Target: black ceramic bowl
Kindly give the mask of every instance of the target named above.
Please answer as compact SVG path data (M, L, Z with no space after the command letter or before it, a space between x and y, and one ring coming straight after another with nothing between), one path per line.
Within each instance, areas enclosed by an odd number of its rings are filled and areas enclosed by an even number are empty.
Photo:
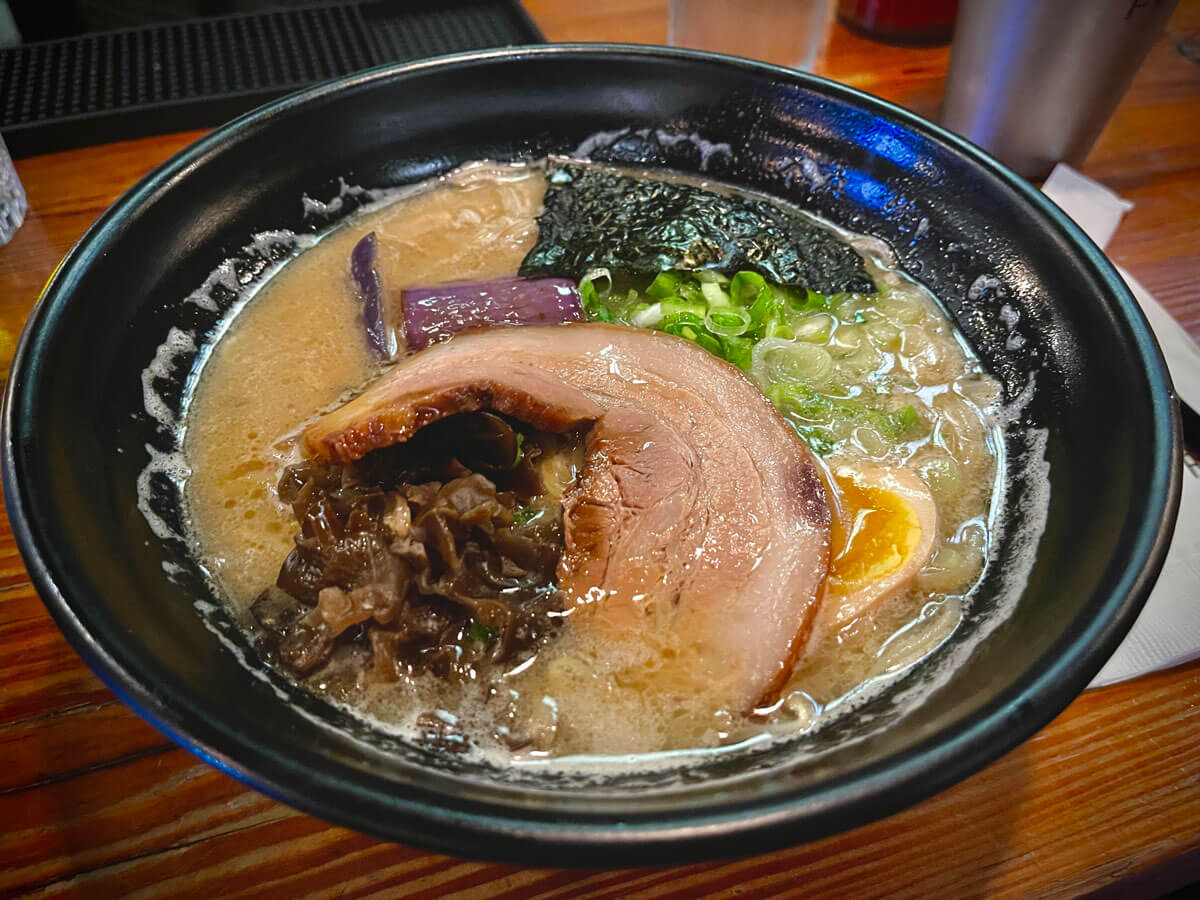
M636 864L747 854L822 836L889 814L964 778L1035 733L1083 689L1130 627L1159 570L1178 504L1180 452L1165 366L1132 297L1099 251L1043 196L971 146L896 107L831 82L764 65L696 53L595 45L486 52L376 70L275 102L216 131L154 171L101 217L56 272L27 326L11 372L4 421L4 488L20 548L49 610L80 653L117 693L173 739L253 786L304 810L373 834L459 855L555 864ZM287 241L238 253L255 233L278 229L308 232L328 226L328 218L305 214L300 198L334 196L340 181L373 187L420 180L467 160L569 153L600 131L618 133L592 143L597 157L696 172L787 198L840 224L887 239L907 270L935 290L1012 399L1024 393L1023 411L1006 439L1013 470L1004 502L1008 526L966 622L933 659L901 677L877 700L816 734L663 778L631 775L588 786L569 778L513 777L390 742L239 659L247 642L220 612L199 613L194 603L214 600L179 541L155 536L135 501L148 450L170 451L171 436L144 411L143 374L170 327L203 336L216 316L187 298L226 257L240 278L254 278ZM176 406L189 361L186 356L146 378ZM147 476L166 525L178 525L178 491L166 478ZM1049 491L1044 532L1030 512ZM229 291L210 285L209 295L220 307ZM944 681L914 706L914 691ZM997 616L1010 601L1016 607L993 631Z

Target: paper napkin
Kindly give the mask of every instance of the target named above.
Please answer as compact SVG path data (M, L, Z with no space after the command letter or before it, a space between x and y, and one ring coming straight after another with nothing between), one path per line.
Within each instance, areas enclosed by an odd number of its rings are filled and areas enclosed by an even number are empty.
M1188 459L1184 469L1182 500L1178 522L1162 573L1132 630L1090 686L1100 687L1187 662L1200 656L1200 463ZM1043 192L1066 212L1102 249L1108 242L1124 214L1134 206L1091 179L1060 163L1043 185ZM1137 299L1161 346L1178 395L1194 409L1200 409L1200 349L1170 314L1135 279L1124 270L1119 270Z

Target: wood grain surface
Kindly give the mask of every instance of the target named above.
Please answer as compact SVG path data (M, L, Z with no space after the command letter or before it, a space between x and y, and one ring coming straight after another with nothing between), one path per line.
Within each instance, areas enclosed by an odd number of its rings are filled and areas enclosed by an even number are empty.
M271 801L177 748L121 704L79 660L44 611L16 552L8 522L0 509L0 895L103 897L398 896L529 897L692 897L705 894L832 896L1072 896L1099 890L1116 895L1146 895L1200 878L1200 665L1190 665L1084 695L1045 730L997 763L951 790L884 821L807 846L733 862L628 871L569 871L480 864L415 851L334 827ZM1108 251L1200 338L1200 67L1177 49L1179 41L1200 39L1200 0L1184 0L1083 169L1135 203ZM0 249L0 361L6 373L18 333L41 287L63 254L102 210L139 177L198 136L196 131L21 160L17 168L30 196L31 214L10 245ZM895 49L861 39L837 27L822 64L825 74L932 116L937 114L948 49ZM529 10L550 40L609 40L662 43L666 32L666 0L620 0L587 6L559 0L529 0Z

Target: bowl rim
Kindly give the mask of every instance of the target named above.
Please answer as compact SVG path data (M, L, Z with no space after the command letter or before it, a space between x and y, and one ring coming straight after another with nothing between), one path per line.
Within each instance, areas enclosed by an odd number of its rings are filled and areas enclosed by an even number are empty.
M1167 367L1143 313L1116 269L1081 229L1041 192L974 145L900 106L825 78L764 63L703 51L614 43L566 43L479 50L372 68L301 90L239 116L179 151L122 194L86 231L55 269L28 317L13 358L4 397L2 459L4 492L14 536L43 603L78 654L127 705L182 747L253 788L301 810L375 836L450 854L545 865L672 863L755 853L826 836L882 818L947 788L1002 756L1048 723L1072 701L1108 659L1135 620L1159 573L1174 529L1182 481L1179 415ZM128 660L114 654L89 631L46 562L37 525L37 501L27 495L15 460L13 411L30 366L29 348L51 305L69 299L69 275L86 267L124 217L184 176L240 131L330 94L436 69L452 69L497 61L588 56L675 59L708 66L721 66L810 88L926 134L990 173L1059 229L1108 287L1145 367L1152 392L1154 486L1116 587L1082 628L1042 667L1027 672L1005 693L975 713L902 752L837 778L752 801L639 819L612 816L584 821L514 809L501 803L480 804L413 790L408 797L371 789L371 775L339 767L315 771L216 722L203 721L180 708Z

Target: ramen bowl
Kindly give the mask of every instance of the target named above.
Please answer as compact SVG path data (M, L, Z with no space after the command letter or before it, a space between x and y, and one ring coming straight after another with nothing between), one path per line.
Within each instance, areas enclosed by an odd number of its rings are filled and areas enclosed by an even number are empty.
M220 127L145 177L98 220L58 268L29 319L9 377L4 418L4 488L21 552L47 607L79 653L126 702L180 744L248 784L299 809L374 835L460 856L556 864L633 865L751 854L828 835L891 814L976 772L1044 726L1086 686L1131 626L1160 569L1178 506L1181 454L1165 365L1132 296L1098 249L1043 195L974 147L896 106L816 77L733 58L655 48L585 45L481 52L368 71L288 97ZM169 465L192 364L238 286L261 280L293 247L286 235L319 233L355 209L362 190L417 182L473 159L527 159L588 152L610 162L691 173L788 200L841 226L886 240L905 271L931 288L1003 389L1008 419L999 539L961 625L929 658L892 676L884 690L813 732L674 768L627 767L600 776L502 767L447 757L390 735L300 689L261 663L183 542L183 502ZM183 352L162 358L164 342Z

